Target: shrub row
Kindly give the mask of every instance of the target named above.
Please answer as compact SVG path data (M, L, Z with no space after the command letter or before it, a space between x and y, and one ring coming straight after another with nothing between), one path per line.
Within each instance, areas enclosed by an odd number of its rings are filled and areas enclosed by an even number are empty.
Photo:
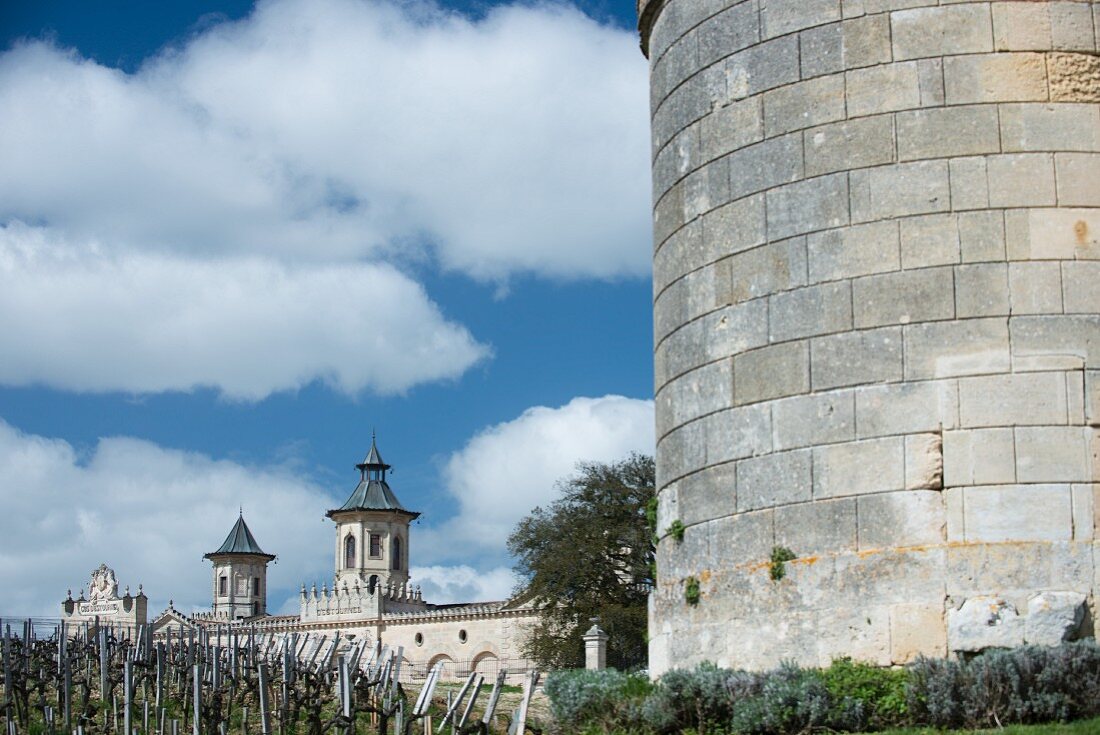
M746 672L702 664L692 670L671 670L654 685L644 676L613 671L561 671L551 674L545 686L557 730L564 732L664 735L689 731L700 734L783 735L823 730L858 732L905 726L963 727L994 727L1008 724L1062 721L1100 716L1100 647L1093 641L1079 641L1053 648L1029 647L984 653L965 662L923 658L905 668L886 669L841 658L826 669L806 669L787 663L770 672Z

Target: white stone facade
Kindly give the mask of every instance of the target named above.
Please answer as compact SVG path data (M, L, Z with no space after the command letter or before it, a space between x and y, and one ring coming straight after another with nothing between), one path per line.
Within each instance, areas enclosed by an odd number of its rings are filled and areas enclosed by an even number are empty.
M654 203L654 295L657 468L661 530L679 520L685 527L682 541L666 536L658 547L658 586L651 599L651 671L709 660L738 667L770 667L785 659L818 665L843 655L885 664L982 648L969 622L994 605L997 634L1010 641L1092 634L1100 560L1095 534L1100 503L1100 42L1100 2L979 2L935 0L639 0L640 30L651 70ZM769 576L769 556L779 546L797 554L778 582ZM703 593L697 606L686 603L683 588L694 577Z
M437 605L424 600L419 588L411 584L408 572L410 521L419 514L403 509L385 481L385 466L373 445L367 460L360 465L361 483L343 507L327 512L336 530L333 586L301 586L298 615L269 616L266 612L266 565L275 557L262 551L241 517L220 549L205 556L213 562L212 612L188 616L170 606L152 624L156 634L183 634L194 626L227 628L233 626L264 634L311 633L373 643L379 640L393 649L402 648L406 673L419 676L441 661L445 677L462 677L473 671L495 674L502 667L518 678L532 664L522 656L523 643L539 616L521 600Z

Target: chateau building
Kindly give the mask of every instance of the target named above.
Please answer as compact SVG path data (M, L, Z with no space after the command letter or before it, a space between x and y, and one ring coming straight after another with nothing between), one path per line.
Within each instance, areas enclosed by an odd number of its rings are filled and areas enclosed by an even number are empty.
M235 627L262 633L340 635L343 640L380 641L394 649L403 648L403 668L415 676L442 661L444 676L462 676L472 671L493 675L502 667L518 675L531 665L522 655L523 640L538 616L523 600L446 604L433 604L424 600L419 586L413 585L409 577L410 523L420 515L403 507L385 477L391 466L384 462L373 438L367 457L358 466L359 482L344 504L325 513L335 524L333 585L301 587L297 615L269 615L267 607L267 565L277 557L261 548L241 513L222 544L204 557L212 562L211 612L187 615L172 604L150 622L154 634L183 633L198 627ZM99 620L108 624L135 627L145 624L145 595L118 597L114 573L104 566L93 575L92 600L68 598L61 607L66 621L78 623Z

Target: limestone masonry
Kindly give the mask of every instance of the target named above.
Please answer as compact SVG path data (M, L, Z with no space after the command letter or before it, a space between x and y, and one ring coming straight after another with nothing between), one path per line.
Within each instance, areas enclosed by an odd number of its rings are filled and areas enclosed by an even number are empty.
M687 527L681 542L667 535L658 547L658 586L651 599L651 671L709 660L734 667L765 667L786 659L818 665L842 654L883 664L1094 634L1099 556L1094 538L1100 492L1100 2L971 2L961 0L639 0L641 40L651 68L654 207L655 364L661 530L679 520ZM779 581L770 579L768 558L776 546L797 554ZM702 587L697 606L685 602L684 583L693 576Z

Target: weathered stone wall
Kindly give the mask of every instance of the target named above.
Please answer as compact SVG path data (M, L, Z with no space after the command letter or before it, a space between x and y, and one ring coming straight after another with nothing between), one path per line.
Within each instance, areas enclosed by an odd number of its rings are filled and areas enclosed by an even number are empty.
M658 587L651 599L651 669L656 672L706 659L733 666L764 667L788 658L817 665L842 654L886 664L931 655L1090 633L1099 558L1094 543L1100 484L1100 313L1100 2L928 0L638 0L642 43L651 64L654 209L654 308L660 528L678 519L687 527L681 542L668 535L658 544ZM798 554L778 583L769 578L767 560L776 545ZM702 594L697 606L685 602L685 579L698 578Z

